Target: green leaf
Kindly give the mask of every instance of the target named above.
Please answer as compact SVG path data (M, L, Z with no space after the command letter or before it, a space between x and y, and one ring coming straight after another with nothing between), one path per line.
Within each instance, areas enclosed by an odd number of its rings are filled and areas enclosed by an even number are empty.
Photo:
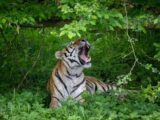
M96 15L92 15L92 19L96 19L94 20L98 19Z
M70 31L68 32L67 33L67 34L69 38L70 39L71 39L76 36L76 34Z
M148 71L149 70L152 68L152 64L146 64L145 67Z
M3 24L0 24L0 28L3 28L2 25Z
M61 33L60 31L60 36L62 36L66 34L66 31L62 31Z
M105 14L104 17L105 19L109 19L109 14Z
M155 18L153 23L156 24L160 21L159 20L157 17L156 20Z
M144 32L146 34L147 33L145 28L143 26L139 26L139 30Z
M3 25L4 24L6 23L6 19L4 17L2 20Z

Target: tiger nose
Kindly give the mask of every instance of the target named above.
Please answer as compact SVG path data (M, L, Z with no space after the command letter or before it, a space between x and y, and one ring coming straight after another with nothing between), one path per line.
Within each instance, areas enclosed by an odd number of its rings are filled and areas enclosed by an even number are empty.
M85 39L80 40L83 42L87 42L87 40Z

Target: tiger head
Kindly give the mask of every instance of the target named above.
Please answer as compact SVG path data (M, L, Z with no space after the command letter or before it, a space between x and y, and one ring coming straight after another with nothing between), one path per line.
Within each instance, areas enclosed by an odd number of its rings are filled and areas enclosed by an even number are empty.
M91 67L91 57L89 55L90 45L88 41L84 39L80 39L78 40L77 40L73 42L72 42L66 47L62 50L61 51L57 51L55 54L56 58L59 59L63 60L67 65L68 66L72 68L79 67L87 68Z

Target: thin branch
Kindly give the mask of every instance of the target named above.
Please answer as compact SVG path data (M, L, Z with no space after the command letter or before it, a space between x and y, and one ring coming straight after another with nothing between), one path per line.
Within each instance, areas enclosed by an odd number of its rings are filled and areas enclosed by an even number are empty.
M0 29L1 34L4 41L6 45L9 45L9 43L4 33L3 29Z
M133 54L133 51L130 52L122 57L123 59L132 54Z
M73 21L67 20L62 21L58 21L54 20L56 21L45 21L40 23L32 24L18 24L18 25L19 26L23 28L23 27L26 28L43 28L41 29L48 27L61 27L65 25L66 24L68 24L72 22ZM12 23L11 25L13 26L17 26L17 25L17 24Z
M27 77L29 74L33 69L36 65L39 59L41 53L42 45L44 44L41 44L40 48L37 55L36 59L33 63L30 69L26 72L24 76L18 85L17 89L18 89L22 86L24 82L27 78ZM43 29L43 33L41 34L44 34L44 27ZM42 38L43 38L43 37L42 36Z
M133 42L134 43L132 39L129 34L129 29L128 18L128 14L126 5L125 0L124 1L124 7L126 19L126 26L127 24L126 32L128 40L128 41L130 44L132 51L131 51L134 57L134 62L129 72L131 74L136 65L138 61L138 58L135 52L134 46Z
M36 65L39 59L41 51L41 48L40 48L37 56L35 61L33 63L30 69L26 72L24 76L18 85L17 89L19 89L23 84L29 74Z
M138 62L138 59L135 59L133 64L129 72L130 75Z

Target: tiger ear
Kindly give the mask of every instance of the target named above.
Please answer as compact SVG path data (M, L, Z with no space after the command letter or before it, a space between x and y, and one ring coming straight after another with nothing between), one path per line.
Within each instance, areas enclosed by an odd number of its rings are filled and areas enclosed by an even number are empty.
M63 53L60 51L56 51L55 56L57 59L62 59Z

